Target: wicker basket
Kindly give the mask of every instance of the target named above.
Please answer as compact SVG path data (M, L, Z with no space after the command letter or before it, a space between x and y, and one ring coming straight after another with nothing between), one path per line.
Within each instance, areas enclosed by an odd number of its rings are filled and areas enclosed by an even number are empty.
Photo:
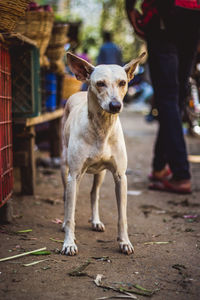
M31 0L1 0L0 3L0 32L9 32L13 31L16 25L16 24L19 20L19 19L25 15L25 12L30 1Z
M54 26L53 26L51 38L49 44L50 47L55 47L64 45L67 41L67 32L69 28L69 25L64 23L54 23Z
M65 100L66 100L73 94L80 91L81 90L82 82L77 80L74 76L71 76L66 74L63 79L62 90L62 99Z
M54 15L52 12L42 11L28 11L25 15L18 23L15 29L16 32L28 37L29 38L35 41L40 52L40 66L44 67L48 67L49 63L47 58L45 55L46 50L50 39L54 20Z
M55 23L53 27L53 28L50 41L47 50L46 54L49 59L50 63L50 68L52 71L61 75L64 74L65 70L64 57L65 52L64 47L68 39L67 36L67 32L69 27L67 24L63 24Z

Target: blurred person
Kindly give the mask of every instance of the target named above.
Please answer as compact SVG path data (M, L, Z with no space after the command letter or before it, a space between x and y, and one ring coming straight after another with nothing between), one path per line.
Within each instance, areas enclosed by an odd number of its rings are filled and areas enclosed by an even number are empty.
M123 65L122 60L122 54L121 50L112 40L112 36L111 32L107 31L104 31L103 34L103 44L100 49L97 59L97 64L117 64L121 66Z
M150 0L149 1L143 0L140 14L135 8L136 0L126 0L126 9L129 20L135 31L139 36L146 40L149 58L148 59L151 77L154 90L154 97L158 111L158 118L159 126L154 148L154 155L152 163L153 170L149 177L153 181L149 186L150 189L159 190L177 193L191 193L191 175L187 155L187 151L182 128L182 110L184 106L184 102L189 92L189 77L191 73L193 61L196 53L198 41L200 25L200 4L198 0L176 0L172 1Z
M82 53L78 54L77 55L81 58L85 60L90 63L91 63L91 60L88 54L88 49L85 47L83 47L83 49Z

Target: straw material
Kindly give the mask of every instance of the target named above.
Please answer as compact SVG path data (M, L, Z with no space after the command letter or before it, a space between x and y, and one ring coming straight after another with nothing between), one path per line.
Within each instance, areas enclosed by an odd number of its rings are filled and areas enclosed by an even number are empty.
M65 75L63 80L62 89L62 99L67 99L73 94L80 91L82 84L82 82L77 80L76 78L68 75Z
M43 67L47 67L49 64L47 57L44 55L46 51L51 35L51 33L53 26L54 19L54 15L52 12L42 11L28 11L25 15L18 23L15 29L15 32L21 33L23 35L35 41L40 52L40 65Z
M16 24L20 19L22 17L25 15L25 12L30 1L31 0L1 0L0 3L0 32L9 32L13 31L16 25Z
M53 26L51 38L49 43L49 47L54 47L61 46L65 44L67 40L67 34L69 27L69 25L64 23L54 23L54 26Z
M52 71L61 75L64 74L65 68L64 59L65 51L64 46L67 42L68 38L67 37L67 33L69 26L66 24L57 24L55 23L52 30L51 39L50 39L46 54L49 59L50 63L50 68Z
M65 73L65 65L64 60L56 60L58 61L53 62L55 61L50 61L50 65L49 68L51 72L52 70L52 72L57 74L58 75L64 75Z

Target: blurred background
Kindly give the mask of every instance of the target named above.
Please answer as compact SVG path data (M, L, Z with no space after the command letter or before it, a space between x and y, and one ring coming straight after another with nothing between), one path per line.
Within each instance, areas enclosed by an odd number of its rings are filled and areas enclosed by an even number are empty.
M138 38L134 33L127 19L124 5L125 1L123 0L90 0L86 1L82 0L37 0L36 2L41 5L51 5L55 13L55 20L79 24L78 29L77 44L73 46L76 47L76 52L81 53L86 47L88 50L88 54L94 63L95 61L100 47L103 41L102 38L102 32L106 30L112 32L113 36L113 41L121 47L124 62L128 61L137 55L143 41ZM137 5L139 6L141 1L139 0Z
M27 0L2 0L0 4L0 136L0 208L4 206L12 196L14 183L19 183L16 189L23 194L34 195L36 183L36 166L59 168L60 162L61 144L60 129L64 106L69 97L76 92L87 89L87 85L77 80L67 66L66 57L66 51L70 51L83 58L95 65L99 63L118 63L122 65L137 57L140 53L146 50L146 43L136 35L127 18L124 0L37 0L33 1ZM129 83L128 90L124 100L125 105L129 111L141 112L148 123L157 121L158 113L154 102L153 91L148 68L148 55L136 71L134 79ZM184 127L185 133L190 133L194 136L200 136L200 58L198 54L191 80L191 94L187 101L186 112L184 120ZM115 62L111 61L104 62L100 59L102 47L107 43L108 57L113 60L115 53L119 60ZM105 42L105 31L111 35L111 40ZM142 0L138 0L136 6L139 11ZM109 52L111 43L113 52Z
M0 208L6 208L13 193L13 189L23 194L34 195L36 183L36 166L59 168L60 163L61 143L60 129L64 106L69 97L76 92L87 89L86 85L76 79L67 66L66 57L66 51L70 51L96 65L98 63L100 51L105 43L105 32L109 33L112 38L108 43L112 44L112 53L119 54L119 64L122 65L135 58L146 44L136 36L127 19L124 0L46 0L2 0L0 5L0 133ZM144 69L138 71L139 77L136 76L136 82L130 86L130 91L127 95L126 102L132 102L134 95L142 94L148 85L139 85L143 80ZM100 63L118 63L109 61L104 62ZM108 54L109 59L115 55ZM138 7L142 1L138 1Z

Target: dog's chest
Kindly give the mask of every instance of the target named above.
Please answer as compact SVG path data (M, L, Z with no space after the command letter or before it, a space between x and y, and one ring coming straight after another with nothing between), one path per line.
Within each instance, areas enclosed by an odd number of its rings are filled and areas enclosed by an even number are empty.
M97 162L93 164L89 165L86 171L87 173L94 174L98 173L106 169L110 169L110 165L111 165L109 161L100 161L98 162Z
M96 151L92 151L88 156L84 164L84 168L85 168L87 173L94 173L92 174L98 173L103 170L106 169L110 169L110 167L113 163L114 158L112 156L110 147L106 146L108 147L102 147L101 149L97 148Z

